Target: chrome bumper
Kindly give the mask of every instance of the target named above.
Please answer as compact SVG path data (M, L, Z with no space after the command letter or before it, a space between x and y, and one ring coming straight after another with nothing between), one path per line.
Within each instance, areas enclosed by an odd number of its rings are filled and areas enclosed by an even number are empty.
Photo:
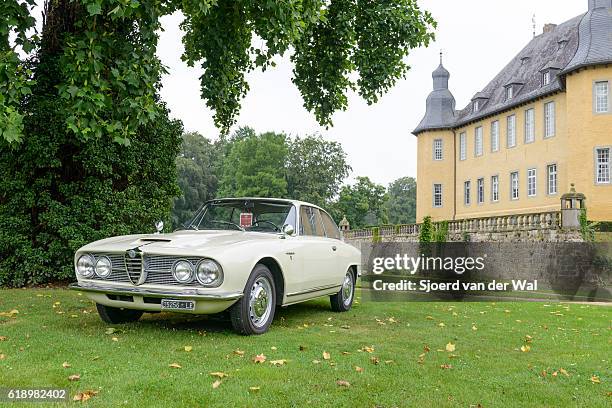
M90 292L117 295L140 296L146 297L182 299L203 300L226 300L228 301L240 299L243 295L242 293L219 293L215 294L207 293L202 293L197 289L182 289L179 291L172 291L152 289L145 289L137 287L125 287L107 286L95 284L83 283L73 283L69 285L69 289L85 292Z

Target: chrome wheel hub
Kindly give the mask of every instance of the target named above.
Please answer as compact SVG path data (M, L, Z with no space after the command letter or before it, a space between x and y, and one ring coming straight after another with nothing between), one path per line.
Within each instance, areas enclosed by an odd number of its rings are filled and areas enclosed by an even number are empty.
M348 272L345 277L343 283L341 291L342 295L343 304L347 306L351 303L353 294L354 288L353 276L351 272Z
M264 277L259 277L254 283L251 289L249 300L249 317L254 326L261 327L265 325L269 319L273 307L272 300L272 286L268 279Z

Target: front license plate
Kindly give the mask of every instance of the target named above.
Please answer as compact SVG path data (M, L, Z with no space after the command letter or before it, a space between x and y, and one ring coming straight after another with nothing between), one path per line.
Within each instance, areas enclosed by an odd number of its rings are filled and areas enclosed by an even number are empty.
M186 300L182 300L162 299L161 304L161 310L174 310L195 311L195 301Z

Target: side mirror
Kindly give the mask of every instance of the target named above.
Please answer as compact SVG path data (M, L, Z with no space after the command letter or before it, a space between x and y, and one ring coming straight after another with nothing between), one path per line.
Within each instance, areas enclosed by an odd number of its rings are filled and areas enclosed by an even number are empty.
M160 220L155 223L155 227L158 235L159 234L163 231L164 226L164 222Z
M289 224L285 224L282 229L284 234L287 235L293 235L295 231L293 226Z

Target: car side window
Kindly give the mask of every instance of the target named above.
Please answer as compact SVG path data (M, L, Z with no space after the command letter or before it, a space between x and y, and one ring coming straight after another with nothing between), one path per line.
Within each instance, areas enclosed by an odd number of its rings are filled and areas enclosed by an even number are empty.
M317 236L324 237L325 235L321 218L318 209L311 207L306 206L302 206L300 212L300 235L313 236Z
M322 211L320 211L325 229L326 236L329 238L337 239L341 239L341 235L339 230L335 223L332 219L326 212Z

